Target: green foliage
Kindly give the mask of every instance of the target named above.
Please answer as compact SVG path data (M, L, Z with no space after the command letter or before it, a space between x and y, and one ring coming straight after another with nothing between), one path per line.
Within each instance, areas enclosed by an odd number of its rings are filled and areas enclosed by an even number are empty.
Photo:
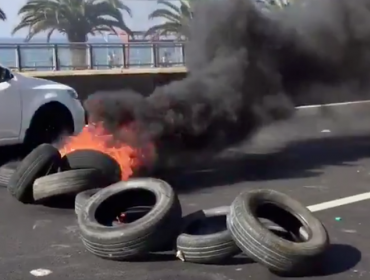
M6 16L5 12L1 9L0 10L0 20L6 21L4 20L6 20Z
M183 36L188 37L188 26L190 21L193 17L190 4L191 0L180 0L178 5L174 5L173 1L163 0L158 0L157 2L161 7L151 13L148 17L150 20L157 19L161 19L165 21L161 24L155 25L148 29L145 36L158 35L171 35Z
M29 32L26 41L31 40L33 36L40 33L47 32L47 40L49 41L52 34L56 31L60 33L65 34L70 42L86 42L88 34L96 35L96 33L111 32L115 33L115 28L122 29L131 35L131 31L126 25L123 19L122 12L126 12L129 16L132 16L130 8L124 4L119 0L28 0L26 4L19 10L18 14L21 18L20 23L13 29L13 34L24 28L28 28Z

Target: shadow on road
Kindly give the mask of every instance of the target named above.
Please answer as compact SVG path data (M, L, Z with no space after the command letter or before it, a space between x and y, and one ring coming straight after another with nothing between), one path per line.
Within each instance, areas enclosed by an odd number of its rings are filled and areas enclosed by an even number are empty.
M232 184L244 181L250 181L271 180L289 178L305 178L319 175L325 166L349 166L356 165L356 161L361 159L370 157L370 136L347 136L345 137L340 137L320 139L315 139L291 142L276 152L263 154L247 154L246 151L241 151L237 156L217 160L209 161L203 164L186 168L169 169L164 171L158 171L155 176L167 181L180 192L189 192L203 188Z
M332 244L325 255L321 265L318 271L314 276L325 276L337 274L342 273L351 269L357 265L361 261L362 255L360 251L356 248L350 245L340 244Z
M347 271L355 267L361 260L362 255L360 251L354 247L350 245L340 244L332 244L327 251L321 258L317 259L318 263L313 267L310 266L310 273L301 275L299 276L310 277L320 277L334 275L342 273ZM290 275L279 275L272 273L270 279L274 279L277 278L281 279L285 279Z
M74 209L75 207L75 196L73 195L61 195L59 196L47 199L37 204L41 205L46 206L44 207L63 209Z

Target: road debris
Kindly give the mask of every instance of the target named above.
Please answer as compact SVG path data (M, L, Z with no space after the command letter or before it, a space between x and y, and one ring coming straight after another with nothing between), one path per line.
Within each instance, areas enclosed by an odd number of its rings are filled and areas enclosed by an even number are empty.
M185 258L182 252L183 251L178 250L176 253L176 257L180 259L181 261L185 262Z
M345 229L341 230L342 232L349 233L357 233L357 231L356 230L348 229Z
M40 269L31 270L30 273L31 274L37 277L46 276L51 274L52 272L51 270L39 268Z

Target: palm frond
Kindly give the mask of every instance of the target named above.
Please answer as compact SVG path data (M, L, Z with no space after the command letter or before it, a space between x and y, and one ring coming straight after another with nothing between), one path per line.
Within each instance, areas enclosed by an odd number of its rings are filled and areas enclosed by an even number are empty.
M5 21L7 18L5 13L1 8L0 11L0 20L1 20Z
M163 18L171 22L180 22L181 20L181 15L179 14L175 14L168 10L164 9L158 9L154 11L149 15L149 19L152 20L158 18Z
M115 28L122 29L131 35L131 30L125 23L122 12L132 16L131 9L120 0L28 0L24 6L20 9L18 14L21 19L19 23L13 30L13 34L24 28L29 28L29 33L26 39L29 40L34 36L42 32L48 32L48 41L55 31L66 34L68 39L72 42L83 42L87 39L87 35L109 30L113 31Z
M165 36L175 34L179 34L179 29L180 31L182 27L181 24L179 24L171 22L168 22L166 23L155 25L149 28L144 35L146 37L156 35Z
M177 36L186 35L187 26L193 16L190 4L190 0L180 0L178 6L168 0L158 0L157 2L161 7L149 14L148 17L150 20L157 19L164 19L164 23L153 26L147 30L145 36L149 36L154 34L165 35L172 34L176 34Z

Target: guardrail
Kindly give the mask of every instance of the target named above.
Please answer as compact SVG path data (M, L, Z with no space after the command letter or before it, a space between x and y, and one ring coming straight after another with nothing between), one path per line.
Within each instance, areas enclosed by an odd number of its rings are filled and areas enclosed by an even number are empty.
M184 42L159 42L146 42L114 43L68 43L64 44L32 43L17 44L7 43L0 43L0 62L13 70L20 71L49 71L72 70L84 70L89 69L93 70L123 68L136 68L175 67L184 66L185 55L184 54Z

